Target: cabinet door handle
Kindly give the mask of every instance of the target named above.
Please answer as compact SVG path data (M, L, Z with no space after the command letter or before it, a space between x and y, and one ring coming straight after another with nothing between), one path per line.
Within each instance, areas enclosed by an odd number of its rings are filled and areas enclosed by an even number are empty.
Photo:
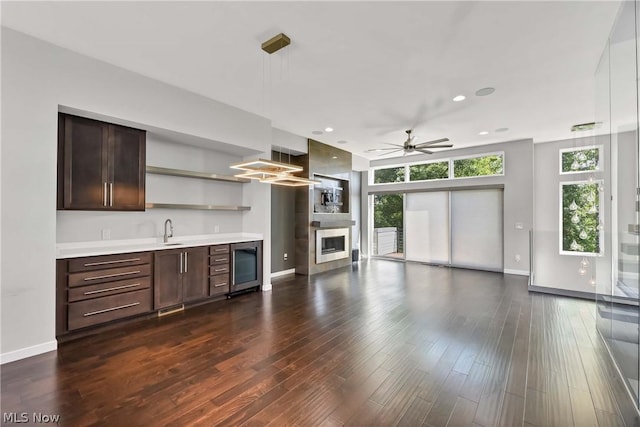
M136 302L134 303L128 304L111 308L95 311L83 314L84 317L86 317L104 313L121 309L123 309L139 305L140 303L141 302Z
M184 273L183 272L183 257L184 253L182 251L180 254L180 274Z
M226 282L222 283L214 285L214 287L220 287L228 285L228 284L229 283Z
M126 289L136 287L140 285L140 283L136 283L134 284L125 285L104 289L84 292L84 295L90 295L107 292L111 291L118 290Z
M135 271L125 272L121 273L117 273L106 275L96 276L84 278L83 281L88 281L102 279L107 278L124 276L128 275L137 274L141 272L142 271L137 270Z
M103 206L107 207L107 182L104 182L103 195Z
M188 253L186 252L184 252L184 272L187 273L188 271Z
M110 205L111 206L113 206L113 183L109 183Z
M118 260L108 261L99 262L85 263L84 265L85 267L94 266L106 265L120 263L131 262L140 261L140 258L131 258L129 259Z

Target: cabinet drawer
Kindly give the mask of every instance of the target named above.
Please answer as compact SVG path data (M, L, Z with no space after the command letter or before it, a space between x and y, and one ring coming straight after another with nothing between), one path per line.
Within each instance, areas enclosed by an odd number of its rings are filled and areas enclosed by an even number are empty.
M151 289L136 291L78 302L68 304L68 329L73 330L135 315L145 313L151 311Z
M211 265L215 265L228 264L229 262L229 254L227 253L225 254L211 255L209 258L209 264Z
M229 252L229 245L214 245L216 246L211 246L210 249L209 254L211 255L228 254Z
M209 278L209 295L211 296L223 294L229 292L229 274L223 274L221 275L213 276Z
M139 265L84 272L73 273L68 275L68 286L70 287L90 285L100 283L116 281L126 279L140 277L149 276L151 271L149 263L143 265Z
M151 253L131 253L129 254L125 254L109 255L90 257L71 259L68 263L68 271L71 272L90 271L116 267L123 267L132 265L147 264L151 263Z
M68 291L68 301L72 302L95 298L118 294L126 292L135 291L150 288L151 281L149 276L145 277L116 281L86 286L70 288Z
M210 267L209 270L209 275L211 276L229 273L230 269L228 264L223 264L225 265L215 265Z

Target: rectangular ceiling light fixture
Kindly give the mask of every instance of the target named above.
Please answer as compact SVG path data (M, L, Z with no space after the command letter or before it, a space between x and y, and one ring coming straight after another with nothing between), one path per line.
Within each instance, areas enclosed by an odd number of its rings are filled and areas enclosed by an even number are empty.
M261 182L268 183L275 185L288 186L293 187L314 185L321 184L321 182L307 179L308 178L299 177L287 174L283 174L276 177L263 179Z
M591 130L599 126L600 123L594 122L588 122L590 123L577 124L572 126L571 129L572 132L581 131Z
M289 45L291 40L290 38L283 33L279 34L264 42L263 42L261 46L264 51L270 54L272 54L277 51Z
M260 172L274 174L285 172L299 172L303 170L303 168L295 165L262 159L257 159L255 160L243 162L231 165L230 168L254 172Z

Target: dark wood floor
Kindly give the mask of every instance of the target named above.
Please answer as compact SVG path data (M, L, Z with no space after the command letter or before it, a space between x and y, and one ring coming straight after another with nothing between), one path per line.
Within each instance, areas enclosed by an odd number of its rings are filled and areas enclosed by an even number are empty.
M524 277L377 260L310 279L299 277L277 281L272 292L251 294L202 306L181 314L141 322L111 332L62 345L58 351L2 366L2 411L60 414L64 426L108 425L113 426L189 425L306 426L364 425L441 426L632 426L640 423L595 328L595 305L588 301L528 293Z

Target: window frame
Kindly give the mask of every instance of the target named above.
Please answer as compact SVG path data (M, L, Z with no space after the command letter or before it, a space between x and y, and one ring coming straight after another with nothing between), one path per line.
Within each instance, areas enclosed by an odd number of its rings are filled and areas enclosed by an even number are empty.
M603 145L596 144L587 146L564 148L559 150L559 160L558 167L560 175L569 175L585 173L593 173L601 171L600 165L603 159ZM562 157L563 153L572 152L591 150L592 149L598 149L598 161L596 169L583 170L575 171L568 171L566 172L562 170Z
M477 154L462 156L455 157L450 159L451 164L450 167L450 173L451 179L471 179L480 178L501 176L505 176L506 166L505 155L504 151L498 151L496 152L492 152ZM490 156L501 156L502 160L502 171L500 174L468 176L458 177L455 176L455 170L454 166L455 160L461 160L475 158L489 157Z
M604 185L604 180L596 180L583 179L583 180L565 181L559 182L559 195L558 199L559 203L558 207L559 219L559 233L558 237L559 249L559 254L562 255L589 257L596 257L605 255L604 246L604 229L598 230L599 252L589 252L567 251L563 249L563 238L564 234L563 221L563 187L568 185L583 184L592 184L598 186L598 208L598 220L599 224L603 223L604 196L604 190L600 191L600 187Z
M396 163L387 165L383 165L369 168L370 173L369 182L369 186L392 185L404 183L422 183L435 181L439 181L463 179L470 179L505 176L506 170L506 157L504 151L491 152L444 158L429 160L424 160L402 163ZM454 164L455 160L487 157L489 156L501 156L502 160L502 174L482 175L463 177L454 177ZM435 163L445 163L446 161L449 165L447 178L442 178L423 180L410 180L410 166ZM375 183L375 171L386 169L401 168L402 166L405 169L404 174L404 180L400 181L383 183Z

